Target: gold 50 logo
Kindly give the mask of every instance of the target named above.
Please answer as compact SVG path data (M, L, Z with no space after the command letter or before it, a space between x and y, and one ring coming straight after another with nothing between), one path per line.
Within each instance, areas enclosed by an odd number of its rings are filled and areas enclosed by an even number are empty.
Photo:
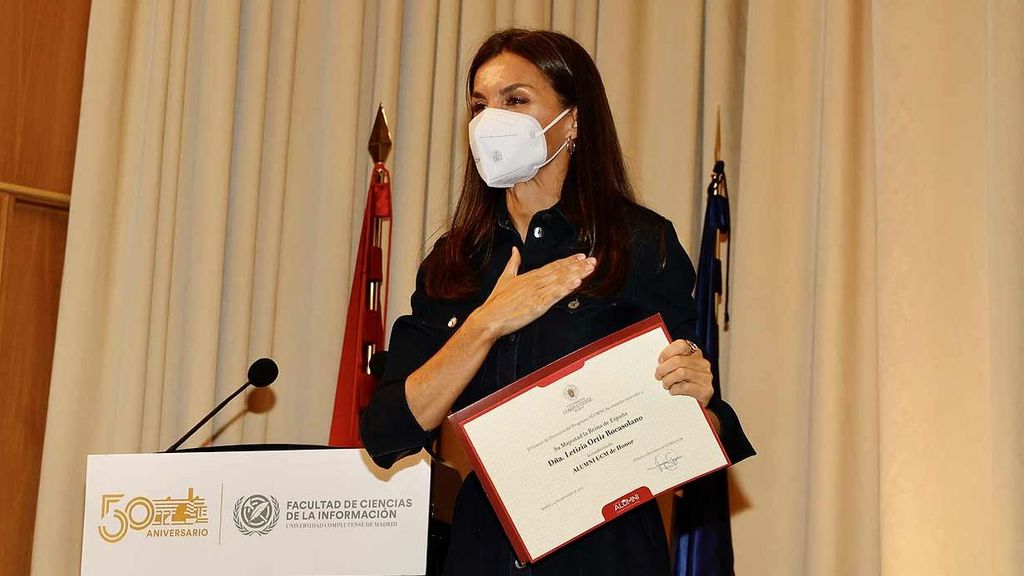
M208 524L208 507L205 499L195 495L194 490L190 487L186 498L174 498L154 499L138 496L125 501L125 494L103 494L101 500L101 516L98 530L101 538L108 543L116 543L122 540L130 530L144 532L146 537L166 538L171 537L200 537L209 535L207 528L196 526Z

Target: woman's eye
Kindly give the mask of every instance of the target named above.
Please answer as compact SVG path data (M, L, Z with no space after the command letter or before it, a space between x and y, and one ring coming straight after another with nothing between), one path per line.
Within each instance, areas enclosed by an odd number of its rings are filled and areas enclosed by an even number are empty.
M507 98L506 104L510 106L523 105L527 104L528 100L523 97L514 95Z
M486 108L486 104L482 102L475 102L471 104L471 114L475 115L481 112Z

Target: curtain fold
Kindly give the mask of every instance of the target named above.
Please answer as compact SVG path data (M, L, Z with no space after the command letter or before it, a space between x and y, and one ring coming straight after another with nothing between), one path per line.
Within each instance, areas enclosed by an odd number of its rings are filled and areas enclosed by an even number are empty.
M352 271L370 165L366 144L378 103L385 104L395 144L391 157L395 214L387 325L408 310L417 265L451 215L466 162L466 72L474 50L492 30L509 26L558 29L589 49L601 69L634 182L645 203L673 220L684 246L696 255L705 180L712 166L718 109L733 206L732 323L721 339L724 397L734 405L760 455L733 469L733 526L738 574L1019 574L1024 567L1024 9L1019 1L902 3L814 0L728 1L522 0L180 0L92 4L72 203L34 544L33 575L75 574L79 562L85 454L161 450L243 381L248 362L265 355L279 360L282 375L274 386L233 404L188 444L327 441Z
M1019 370L1014 378L1002 365L1015 363L1002 352L1007 344L1014 347L1020 363L1020 309L1004 308L990 298L1020 271L1021 235L991 236L992 220L1001 216L1000 196L1012 180L1016 207L1021 206L1021 101L1022 54L1018 39L1024 26L1021 4L990 2L981 7L957 3L944 4L939 12L906 5L877 5L875 14L877 158L879 240L888 247L879 253L879 312L880 468L882 531L884 536L883 569L903 567L919 572L937 571L1003 573L1022 564L1002 563L996 547L1005 535L994 532L992 522L1005 525L1019 542L1021 534L1021 408L1019 392L1004 395L1004 390L1022 388ZM995 500L994 480L1005 468L1015 469L1017 496ZM1015 331L1005 343L993 338L996 319L1005 313L1017 318ZM1016 416L1003 421L995 417L1004 401L1016 406ZM1018 49L1012 61L991 58L1014 46ZM1006 460L996 456L1009 443L1017 455ZM1016 165L993 165L1008 153L1016 156ZM1018 102L1005 108L993 106L1004 98ZM995 144L1013 133L1017 141ZM1014 258L992 260L1006 251Z
M987 108L986 117L988 156L986 160L988 215L988 261L993 277L988 286L990 324L988 337L993 346L989 358L991 371L988 390L974 398L991 406L990 434L994 441L986 448L994 465L991 498L996 511L988 528L993 539L993 563L996 568L1024 566L1024 445L1024 307L1024 157L1024 6L1012 0L988 1L986 65Z

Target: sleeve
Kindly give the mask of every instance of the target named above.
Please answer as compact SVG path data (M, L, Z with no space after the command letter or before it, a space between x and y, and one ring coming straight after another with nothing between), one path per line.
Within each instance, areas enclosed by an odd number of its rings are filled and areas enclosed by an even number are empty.
M673 339L688 339L703 347L703 343L697 338L697 306L692 296L696 278L696 274L689 257L680 243L671 221L664 220L659 241L651 243L654 249L646 258L641 257L641 263L647 262L646 268L656 270L649 284L648 292L652 299L651 306L660 313ZM755 454L754 450L743 430L737 414L731 406L721 398L720 383L716 383L716 391L707 407L717 416L721 426L719 437L731 462L736 463Z
M398 318L393 327L381 382L361 415L360 432L364 446L375 463L384 468L389 468L398 460L406 456L415 454L432 443L434 435L432 431L423 430L409 408L405 390L406 378L438 352L447 339L445 333L424 322L431 301L425 295L421 270L417 277L416 290L412 297L412 314Z

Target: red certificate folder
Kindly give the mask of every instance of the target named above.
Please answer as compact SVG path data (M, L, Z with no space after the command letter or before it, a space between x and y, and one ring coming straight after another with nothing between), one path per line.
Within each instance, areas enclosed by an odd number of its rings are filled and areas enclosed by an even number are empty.
M671 339L660 315L654 315L603 338L568 355L449 416L449 420L463 445L477 475L521 562L535 562L574 541L589 532L665 492L672 490L683 484L726 467L730 464L724 450L705 412L704 419L721 453L722 464L659 490L655 493L645 485L636 486L624 494L600 506L602 519L562 543L547 550L531 553L513 520L511 515L488 470L488 462L483 461L466 428L472 421L502 406L532 389L546 387L578 371L590 360L609 350L660 327L667 345ZM665 391L666 399L670 395Z

